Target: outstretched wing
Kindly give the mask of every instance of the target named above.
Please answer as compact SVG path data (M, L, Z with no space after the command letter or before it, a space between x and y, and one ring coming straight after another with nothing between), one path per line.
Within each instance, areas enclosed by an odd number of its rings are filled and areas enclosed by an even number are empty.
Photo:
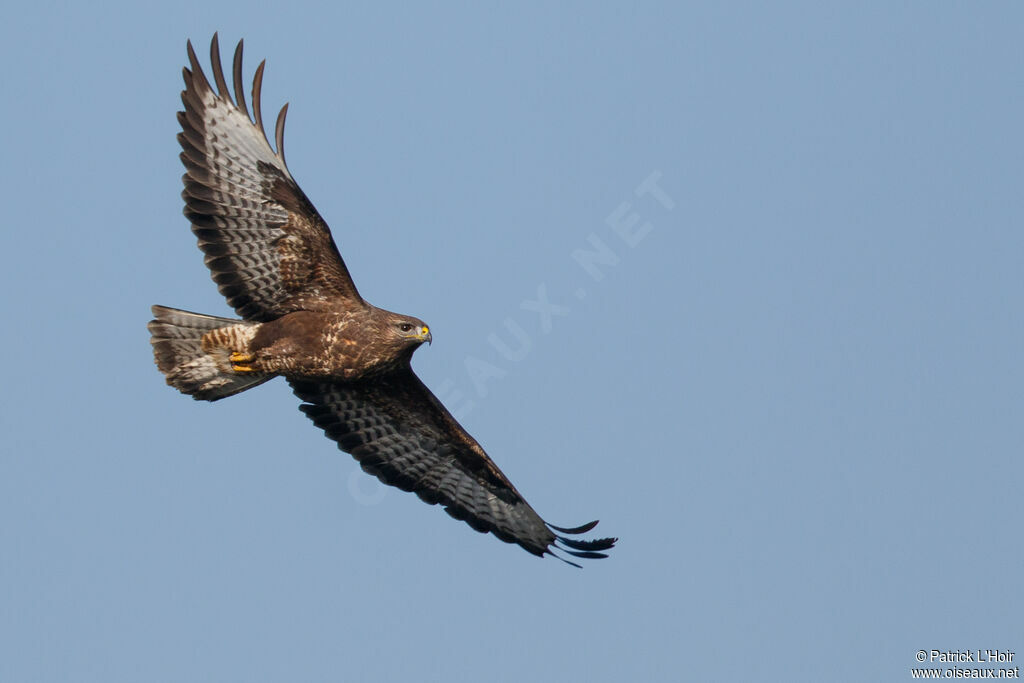
M218 40L215 33L211 46L212 71L217 88L215 93L204 74L189 41L188 52L191 69L184 68L183 112L179 112L181 157L187 171L183 178L185 210L218 288L238 314L247 320L266 321L296 310L315 310L330 304L364 305L338 252L327 226L290 174L284 159L283 136L287 104L281 109L275 128L277 152L271 147L263 126L260 98L264 62L257 67L252 88L253 121L247 109L242 80L242 41L235 49L233 67L234 101L221 68Z
M597 521L570 530L547 524L530 506L478 444L450 414L408 366L388 374L365 381L337 383L289 379L295 393L305 402L300 409L345 451L352 454L366 471L378 477L382 482L416 494L427 503L443 505L452 517L463 520L479 532L490 532L505 542L516 543L538 557L557 549L581 558L602 558L618 539L576 540L568 537L592 530Z

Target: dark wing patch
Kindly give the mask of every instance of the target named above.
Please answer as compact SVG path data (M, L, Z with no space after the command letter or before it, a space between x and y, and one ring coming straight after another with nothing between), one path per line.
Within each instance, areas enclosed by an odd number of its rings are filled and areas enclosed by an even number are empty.
M490 532L505 542L516 543L535 555L553 554L554 548L581 558L602 558L617 539L578 540L567 537L589 532L597 522L574 528L561 528L547 524L528 504L478 444L449 413L409 367L364 381L341 383L289 380L297 396L305 402L300 409L342 449L355 457L365 471L378 477L382 482L416 494L427 503L442 505L453 518L463 520L479 532Z
M280 111L275 128L277 152L271 147L263 125L260 98L264 62L256 69L252 91L254 121L250 117L242 89L242 41L235 49L233 67L233 101L221 66L218 40L215 33L211 47L212 70L217 92L210 86L189 41L188 52L191 68L184 69L183 111L177 114L183 131L178 136L182 151L185 210L218 288L238 314L247 320L266 321L297 310L315 310L330 305L364 306L326 224L293 179L284 161L283 138L287 105Z

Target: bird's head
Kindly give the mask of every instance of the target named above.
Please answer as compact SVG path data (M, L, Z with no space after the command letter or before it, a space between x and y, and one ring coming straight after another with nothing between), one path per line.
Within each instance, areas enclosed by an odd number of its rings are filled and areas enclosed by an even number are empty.
M425 342L430 343L432 338L429 328L423 321L413 317L393 314L387 327L387 335L401 346L416 347Z

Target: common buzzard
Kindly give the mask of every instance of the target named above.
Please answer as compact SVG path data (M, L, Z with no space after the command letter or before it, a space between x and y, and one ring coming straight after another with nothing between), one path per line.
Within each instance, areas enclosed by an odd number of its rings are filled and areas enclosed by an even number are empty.
M252 89L252 117L247 108L242 79L242 41L234 52L232 93L222 70L216 33L210 46L215 92L201 69L190 41L187 48L190 67L184 69L183 111L179 113L184 209L219 290L242 319L224 319L155 305L149 327L156 363L170 385L197 399L214 401L243 391L279 375L284 376L302 401L301 410L380 481L417 494L426 503L442 505L451 516L541 557L557 549L578 558L604 558L617 539L582 540L570 537L589 532L597 522L567 529L546 523L410 368L411 356L422 343L431 341L430 328L420 319L379 309L360 297L326 224L294 180L285 163L283 140L287 104L281 110L275 125L276 152L265 134L260 103L264 62L256 69Z

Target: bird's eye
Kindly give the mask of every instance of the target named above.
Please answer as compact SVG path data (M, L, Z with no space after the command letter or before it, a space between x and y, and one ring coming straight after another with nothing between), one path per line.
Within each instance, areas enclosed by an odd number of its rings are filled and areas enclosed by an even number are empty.
M402 323L398 326L402 332L408 332L412 330L414 326L409 323Z

